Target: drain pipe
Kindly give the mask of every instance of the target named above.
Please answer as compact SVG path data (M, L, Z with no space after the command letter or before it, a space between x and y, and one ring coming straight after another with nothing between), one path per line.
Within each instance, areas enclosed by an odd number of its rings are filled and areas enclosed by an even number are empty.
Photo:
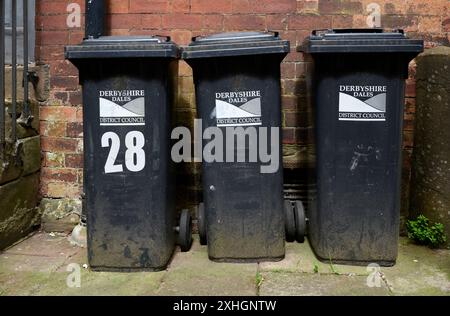
M86 0L85 31L85 38L97 38L104 35L105 31L105 0Z

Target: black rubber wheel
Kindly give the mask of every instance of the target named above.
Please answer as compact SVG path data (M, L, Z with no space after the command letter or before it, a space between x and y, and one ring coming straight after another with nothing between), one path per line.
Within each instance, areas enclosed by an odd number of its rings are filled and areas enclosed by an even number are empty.
M285 221L285 225L286 241L291 242L295 241L296 235L295 218L293 205L292 204L290 200L285 200L284 203Z
M181 212L179 229L178 242L180 246L181 251L184 252L189 251L190 248L192 243L192 220L189 212L187 209L183 209Z
M197 212L198 219L197 223L200 241L201 246L202 245L206 245L207 243L206 227L206 223L205 212L204 203L200 203L197 209L198 213Z
M302 243L303 243L305 239L306 229L306 220L304 207L302 202L300 201L296 201L294 206L295 218L295 227L296 225L295 233L297 242Z

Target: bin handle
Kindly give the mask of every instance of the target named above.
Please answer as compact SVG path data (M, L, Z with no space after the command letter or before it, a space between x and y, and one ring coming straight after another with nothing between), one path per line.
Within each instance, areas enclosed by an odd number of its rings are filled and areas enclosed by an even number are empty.
M390 31L396 33L404 34L404 30L402 29L396 29L388 30L381 28L357 28L355 29L320 29L314 30L312 31L312 35L317 36L315 35L326 33L338 34L341 33L352 33L383 33L386 31Z
M277 31L273 31L269 29L267 31L268 33L272 33L275 38L279 37L279 32Z
M171 37L169 36L164 35L160 35L156 34L158 35L154 35L155 37L162 38L166 40L166 42L170 42L171 41Z
M266 30L267 33L272 33L275 38L278 37L279 37L279 32L277 31ZM191 38L192 43L193 42L196 42L198 38L201 38L205 36L203 35L197 35L199 36L195 36Z

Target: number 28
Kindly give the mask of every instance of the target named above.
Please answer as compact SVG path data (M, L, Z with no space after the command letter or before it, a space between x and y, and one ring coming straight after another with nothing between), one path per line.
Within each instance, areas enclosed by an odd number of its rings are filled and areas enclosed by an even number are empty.
M145 144L145 138L142 132L138 131L131 131L125 135L125 145L127 149L125 152L125 165L128 170L132 172L138 172L144 169L145 165L145 152L143 148ZM115 132L107 132L102 135L101 142L102 148L111 147L104 167L105 174L123 172L123 164L115 164L120 148L120 138Z

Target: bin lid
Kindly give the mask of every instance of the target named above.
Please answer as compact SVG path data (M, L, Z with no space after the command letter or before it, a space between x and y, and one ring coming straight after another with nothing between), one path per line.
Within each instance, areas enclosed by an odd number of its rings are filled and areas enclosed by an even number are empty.
M179 57L179 49L177 45L171 41L169 37L155 36L102 36L98 38L89 38L84 40L80 45L65 46L65 57L68 59L85 59L108 58L139 58L160 57L175 58Z
M373 28L369 29L340 29L314 30L310 36L306 38L302 45L297 48L297 51L309 53L384 53L390 52L409 53L417 53L423 51L423 40L410 39L404 34L403 30L386 30L378 28Z
M289 51L289 41L280 39L278 32L228 32L226 33L221 33L205 36L194 37L189 45L182 48L182 58L186 59L234 56L270 54L287 54Z

